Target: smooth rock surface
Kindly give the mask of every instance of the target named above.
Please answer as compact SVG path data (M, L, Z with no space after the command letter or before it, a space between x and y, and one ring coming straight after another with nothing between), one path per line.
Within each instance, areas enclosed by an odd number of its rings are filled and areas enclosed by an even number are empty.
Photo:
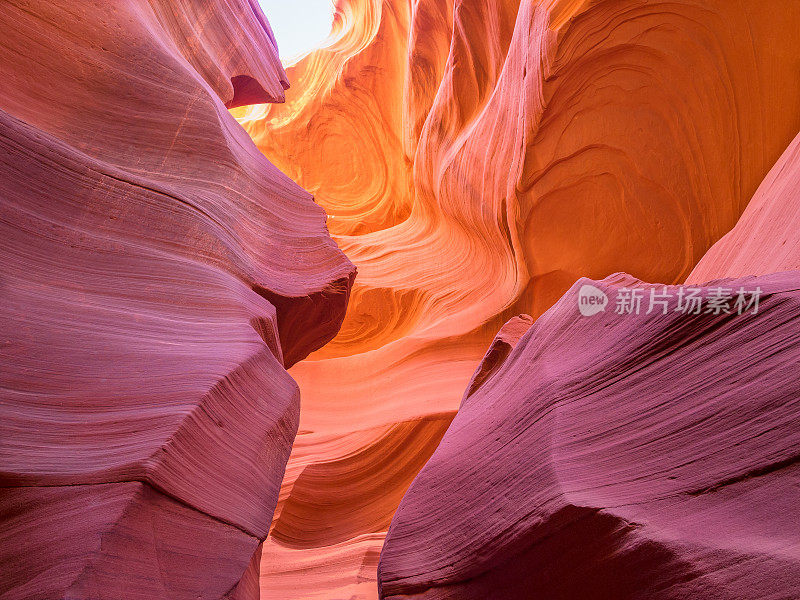
M217 599L234 590L268 530L299 419L299 389L285 369L328 341L341 325L355 269L327 234L324 214L308 194L267 161L225 109L243 102L282 101L286 81L269 28L256 3L248 0L135 0L107 3L14 0L0 4L0 258L0 513L0 595L3 599L78 598Z
M789 270L800 270L800 132L780 158L759 187L736 226L710 249L687 278L687 283L695 283L723 277L737 277Z

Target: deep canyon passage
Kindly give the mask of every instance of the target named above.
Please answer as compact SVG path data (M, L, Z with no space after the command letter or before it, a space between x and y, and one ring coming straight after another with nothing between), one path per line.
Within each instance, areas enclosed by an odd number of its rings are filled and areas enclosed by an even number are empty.
M502 324L518 313L540 316L582 276L600 279L621 270L649 282L682 283L710 245L731 228L765 174L798 131L797 60L782 61L777 46L784 42L786 55L799 53L797 33L785 18L798 19L797 6L772 4L786 26L781 34L768 7L751 3L682 3L669 15L657 4L612 1L589 9L584 3L488 2L342 2L332 41L286 70L292 84L285 104L241 108L233 112L268 158L309 192L326 211L332 237L359 269L342 329L334 340L290 371L302 390L301 421L262 565L262 588L280 598L374 597L374 572L386 529L408 485L436 447L454 415L475 368ZM730 273L711 269L704 281Z
M336 0L331 37L285 69L272 31L256 0L9 0L0 5L0 293L0 572L0 599L64 599L497 600L792 600L800 597L800 138L800 2L793 0Z

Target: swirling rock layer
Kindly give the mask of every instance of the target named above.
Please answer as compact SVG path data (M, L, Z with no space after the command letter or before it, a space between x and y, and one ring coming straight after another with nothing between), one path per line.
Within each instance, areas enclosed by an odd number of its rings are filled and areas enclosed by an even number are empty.
M538 319L490 377L466 399L432 458L413 482L395 514L379 562L381 598L450 599L572 598L585 600L784 599L800 595L800 532L796 526L800 457L799 453L800 383L796 366L800 356L800 272L792 272L715 282L701 289L707 298L719 287L763 291L757 311L686 314L670 308L620 315L612 308L586 318L578 310L579 288L592 283L614 301L626 288L678 297L678 288L644 284L624 274L599 281L580 280L557 304Z
M331 339L341 323L354 270L326 233L324 215L307 194L267 162L225 109L243 102L281 100L286 82L267 23L253 1L127 1L99 5L63 0L40 2L14 0L0 4L0 235L1 289L0 316L0 522L1 598L220 598L229 593L244 598L256 578L247 567L268 530L299 418L298 387L284 369Z
M312 192L327 211L329 231L360 270L341 333L323 350L292 370L304 394L300 430L276 511L276 538L266 551L262 584L267 593L299 571L295 587L282 584L283 598L371 597L362 587L392 508L374 500L374 479L386 460L383 441L399 423L409 436L416 430L406 424L455 410L481 356L502 324L515 314L541 315L582 275L598 279L620 270L653 282L682 282L709 247L733 226L761 181L800 127L800 82L796 74L800 5L793 0L767 2L606 0L584 1L338 0L332 39L287 71L294 84L285 104L235 112L262 151L290 176ZM308 499L345 486L354 496L358 480L362 497L346 511L317 512ZM405 469L424 461L428 446L408 442ZM397 497L409 480L410 471L398 472L390 496ZM329 567L334 560L351 569L349 577Z

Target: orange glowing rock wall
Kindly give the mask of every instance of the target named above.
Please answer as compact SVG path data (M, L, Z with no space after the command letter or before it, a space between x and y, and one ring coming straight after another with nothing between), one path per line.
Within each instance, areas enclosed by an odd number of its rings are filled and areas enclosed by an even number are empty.
M269 159L314 195L328 213L328 230L360 271L342 330L329 345L292 369L304 395L299 429L262 566L262 590L271 598L375 597L374 570L378 550L398 498L443 433L478 362L501 325L517 313L541 314L581 276L599 279L620 270L650 282L681 282L712 244L733 227L756 188L800 128L798 62L800 3L793 1L676 0L541 1L339 0L332 39L286 72L293 85L285 104L242 109L234 113Z
M687 278L687 282L694 283L726 277L738 277L748 274L759 274L800 269L800 134L798 134L763 181L736 226L710 249Z

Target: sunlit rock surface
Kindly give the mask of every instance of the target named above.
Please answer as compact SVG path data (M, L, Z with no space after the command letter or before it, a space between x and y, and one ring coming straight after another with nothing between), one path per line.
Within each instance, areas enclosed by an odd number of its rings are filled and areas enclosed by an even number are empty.
M282 100L286 81L267 22L254 3L244 0L131 1L107 3L9 1L0 4L0 235L0 355L0 565L0 597L5 599L80 598L245 598L257 593L257 549L267 533L298 421L298 387L284 369L331 339L341 324L354 269L327 234L324 213L306 193L269 163L225 109L242 103Z
M796 509L800 487L800 376L800 272L716 281L701 289L706 302L700 315L676 311L680 288L646 284L622 274L597 282L581 279L557 304L538 319L492 375L466 399L437 450L410 487L393 519L379 562L381 598L476 600L546 598L593 600L674 600L688 598L739 600L789 599L800 596L800 538ZM612 299L607 311L585 318L578 310L578 289L592 283ZM640 313L617 314L623 288L639 290L644 299ZM735 291L727 312L714 310L708 300L720 286ZM672 304L649 306L650 292L662 299L669 293ZM747 305L736 307L738 289L746 290ZM758 308L749 304L756 289L762 290Z
M717 278L759 274L788 270L800 270L800 134L798 134L761 184L736 226L709 250L689 276L686 282L701 282Z
M303 392L300 432L288 466L274 523L276 535L265 547L261 589L280 598L371 598L375 590L366 585L393 506L372 494L387 460L399 475L383 484L382 493L397 498L434 445L406 440L400 462L387 438L416 434L419 419L447 419L457 407L484 352L503 323L518 313L539 316L581 276L599 279L619 270L651 282L674 283L684 280L709 247L732 228L761 181L800 128L797 50L800 45L800 4L792 0L766 2L609 0L596 2L340 0L331 40L288 71L292 84L286 104L234 111L268 158L313 194L328 213L331 234L360 270L343 328L332 343L292 370ZM311 510L312 503L345 486L354 498L346 510Z

